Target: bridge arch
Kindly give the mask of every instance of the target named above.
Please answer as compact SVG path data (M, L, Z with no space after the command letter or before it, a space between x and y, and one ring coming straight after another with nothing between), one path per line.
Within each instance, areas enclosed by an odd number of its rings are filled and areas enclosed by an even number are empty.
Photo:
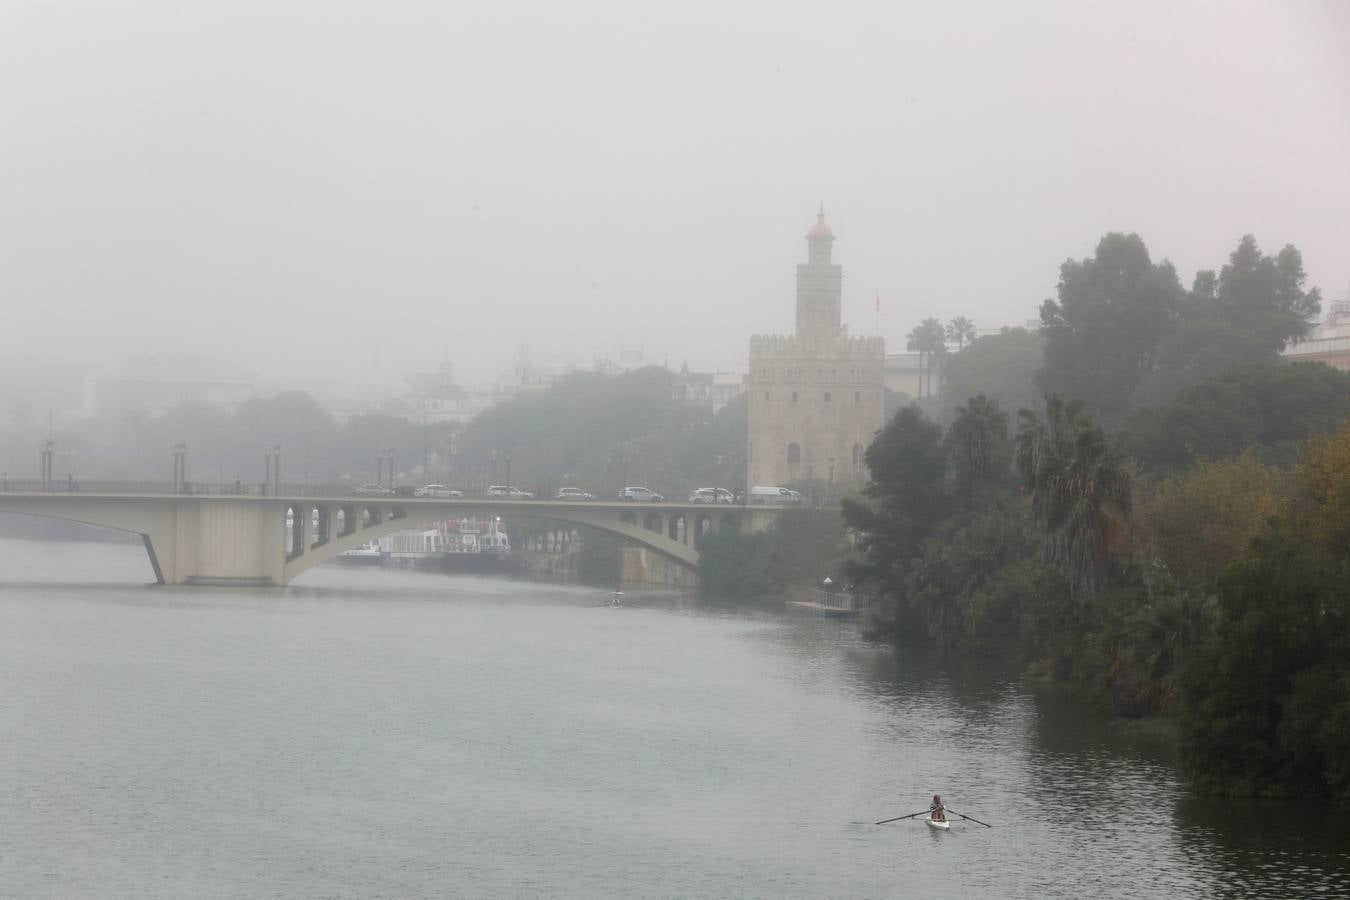
M652 551L688 569L698 568L697 540L690 540L690 521L696 521L699 534L718 528L765 528L781 511L774 507L726 511L718 523L703 505L662 504L645 512L641 523L631 504L589 502L458 500L328 497L258 497L233 495L0 493L0 511L62 519L140 534L160 583L281 585L345 551L389 533L421 524L473 515L517 515L554 521L570 527L582 525L613 534ZM289 514L292 526L289 544L285 522Z

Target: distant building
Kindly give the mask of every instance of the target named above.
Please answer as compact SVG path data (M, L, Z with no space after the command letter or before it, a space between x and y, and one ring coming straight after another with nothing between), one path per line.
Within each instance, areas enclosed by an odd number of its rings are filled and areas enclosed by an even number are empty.
M409 374L405 377L409 390L385 405L384 411L423 422L432 423L469 420L480 408L472 402L466 391L455 383L453 364L446 358L435 372Z
M921 366L921 355L916 352L886 354L884 365L884 385L890 391L916 399L922 396L923 380L923 370Z
M234 407L251 398L255 392L253 378L243 370L231 364L216 360L165 354L155 354L129 359L114 367L90 375L84 383L84 411L87 416L103 416L131 412L157 416L178 405L186 403Z
M728 403L746 390L746 377L738 373L726 373L720 372L706 373L690 372L686 363L677 375L672 385L673 398L678 402L696 406L708 406L715 415Z
M863 453L885 421L885 404L883 380L884 340L879 337L850 337L841 320L842 267L830 261L834 237L822 210L808 235L808 261L797 267L795 335L763 335L751 337L749 359L749 409L747 485L780 485L811 478L852 486L866 480Z
M1350 298L1332 303L1325 321L1315 326L1307 338L1286 348L1282 355L1288 361L1319 361L1340 370L1350 371Z

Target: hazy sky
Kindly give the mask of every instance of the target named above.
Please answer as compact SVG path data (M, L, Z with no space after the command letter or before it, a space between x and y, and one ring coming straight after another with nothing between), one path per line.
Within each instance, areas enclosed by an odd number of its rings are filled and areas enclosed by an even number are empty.
M1350 3L1094 3L696 2L464 3L139 0L125 3L8 1L0 13L0 353L98 362L167 346L235 360L263 374L316 383L390 380L451 355L464 382L489 381L527 342L537 363L580 363L640 346L653 362L744 370L749 334L792 329L794 271L821 200L838 237L834 257L845 266L845 316L856 333L882 332L894 351L919 318L965 314L982 326L1023 323L1053 291L1061 261L1087 255L1106 230L1135 230L1183 273L1220 265L1245 231L1270 250L1295 242L1314 283L1333 296L1350 287Z

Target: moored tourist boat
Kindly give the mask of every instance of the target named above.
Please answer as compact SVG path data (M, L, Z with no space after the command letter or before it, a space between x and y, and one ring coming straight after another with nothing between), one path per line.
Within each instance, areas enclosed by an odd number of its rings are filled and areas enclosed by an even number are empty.
M380 547L378 541L368 541L359 546L342 552L336 558L337 562L345 564L366 565L379 565L381 561Z

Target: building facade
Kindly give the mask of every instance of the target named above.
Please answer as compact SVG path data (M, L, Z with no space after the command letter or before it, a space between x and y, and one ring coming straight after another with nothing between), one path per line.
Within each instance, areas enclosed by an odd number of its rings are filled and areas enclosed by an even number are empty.
M822 211L807 236L808 260L796 268L796 334L752 336L749 357L749 413L746 487L777 485L808 480L829 482L848 490L867 480L863 453L885 421L884 371L884 340L879 337L851 337L841 321L842 267L831 260L834 237Z
M1345 371L1350 371L1350 293L1346 299L1334 302L1324 320L1315 327L1304 340L1286 347L1283 352L1284 359L1291 362L1311 361L1322 362L1332 367Z

